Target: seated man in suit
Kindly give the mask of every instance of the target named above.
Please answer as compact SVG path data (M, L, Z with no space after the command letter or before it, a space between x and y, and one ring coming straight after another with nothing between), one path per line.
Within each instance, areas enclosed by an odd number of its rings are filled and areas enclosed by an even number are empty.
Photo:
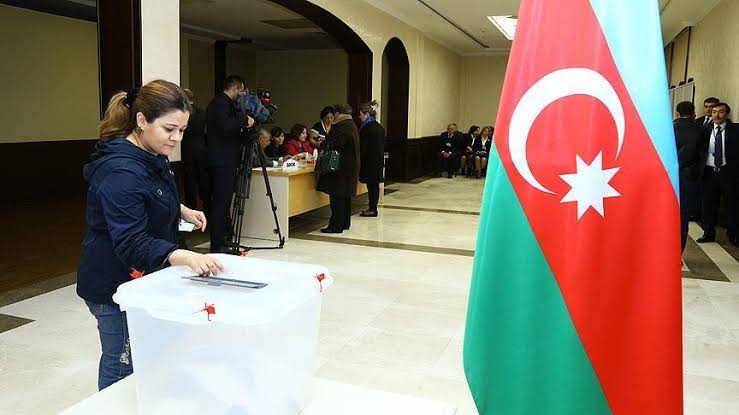
M703 136L700 147L702 154L703 171L701 180L703 197L703 236L696 241L700 243L714 242L716 234L715 228L718 220L718 212L722 200L726 201L727 209L727 236L734 245L738 243L736 230L737 214L737 199L736 195L737 177L739 170L739 126L728 121L731 109L727 103L719 103L712 108L712 115L713 121L710 127L703 131Z
M442 172L447 171L448 178L452 178L457 169L457 162L459 158L459 143L463 141L463 135L459 132L455 123L450 123L447 127L447 131L440 135L441 141L441 145L439 155L441 162Z

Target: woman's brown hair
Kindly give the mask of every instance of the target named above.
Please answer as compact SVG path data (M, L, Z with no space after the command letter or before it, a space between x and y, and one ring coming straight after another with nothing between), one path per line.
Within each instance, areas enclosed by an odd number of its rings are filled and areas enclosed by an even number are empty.
M482 137L487 129L487 131L489 131L488 137L492 138L493 134L493 130L494 131L492 126L485 126L482 128L481 135Z
M378 104L376 100L370 101L372 102L362 104L359 106L359 110L360 114L363 113L369 114L371 116L376 117L377 115L377 110Z
M307 127L304 125L300 124L296 124L291 128L290 132L289 139L294 139L299 140L300 136L305 129L307 133Z
M99 127L100 139L108 139L116 137L126 137L136 129L136 114L141 112L148 122L152 122L167 113L178 110L191 113L192 107L186 94L182 88L171 82L163 80L156 80L146 84L139 89L126 92L118 92L110 99L107 109Z

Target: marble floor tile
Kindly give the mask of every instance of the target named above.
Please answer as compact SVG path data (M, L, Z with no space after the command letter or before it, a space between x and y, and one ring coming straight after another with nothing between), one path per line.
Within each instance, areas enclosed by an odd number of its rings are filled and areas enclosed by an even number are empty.
M379 220L372 220L356 217L352 219L352 225L351 229L340 234L322 234L318 229L310 234L334 238L343 238L418 245L440 248L446 248L474 250L479 222L479 217L475 216L451 214L447 213L424 212L387 209L381 211Z
M369 324L372 327L390 333L417 335L423 335L445 337L450 339L457 333L459 325L465 318L464 314L458 315L436 311L432 308L412 306L398 303L394 303L389 306Z
M421 372L431 370L443 351L450 342L450 338L428 335L401 334L389 332L377 329L370 329L363 335L352 340L343 348L333 356L333 361L337 361L382 367L388 370L393 370L401 368L405 370Z
M367 363L359 363L334 360L329 360L315 373L318 377L379 390L404 394L417 395L424 375L421 371L408 369L403 367L390 368Z
M702 376L690 375L684 376L685 404L685 415L728 414L739 414L739 382L728 380Z
M433 377L460 381L466 381L465 378L463 363L463 348L462 344L454 342L450 342L432 369L431 374Z
M739 343L727 344L715 344L715 340L710 338L698 339L684 338L684 373L688 374L735 381L739 383Z
M458 410L457 415L477 415L478 413L465 379L451 379L433 376L429 376L422 379L419 395L424 398L435 397L434 399L449 402L457 406Z

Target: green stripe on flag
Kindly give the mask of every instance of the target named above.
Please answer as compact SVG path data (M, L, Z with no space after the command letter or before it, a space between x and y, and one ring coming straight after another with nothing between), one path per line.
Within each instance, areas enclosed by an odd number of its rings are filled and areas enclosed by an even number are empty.
M493 144L481 213L481 219L475 256L464 343L464 367L469 385L481 415L548 414L611 414L608 403L575 329L556 281L529 224Z

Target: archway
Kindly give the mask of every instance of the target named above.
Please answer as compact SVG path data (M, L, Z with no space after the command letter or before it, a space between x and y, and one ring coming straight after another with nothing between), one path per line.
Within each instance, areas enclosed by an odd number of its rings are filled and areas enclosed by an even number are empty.
M388 180L407 180L407 170L406 165L407 161L408 119L409 87L409 59L405 48L401 40L396 37L389 41L384 50L383 56L382 115L383 121L387 131L386 149L389 153L386 175Z
M372 52L365 42L348 25L328 11L306 0L267 0L271 2L302 16L311 21L333 38L348 53L347 68L347 95L346 102L356 109L362 103L368 102L371 98L372 90ZM221 85L226 76L225 59L225 44L220 45L216 41L215 85Z

